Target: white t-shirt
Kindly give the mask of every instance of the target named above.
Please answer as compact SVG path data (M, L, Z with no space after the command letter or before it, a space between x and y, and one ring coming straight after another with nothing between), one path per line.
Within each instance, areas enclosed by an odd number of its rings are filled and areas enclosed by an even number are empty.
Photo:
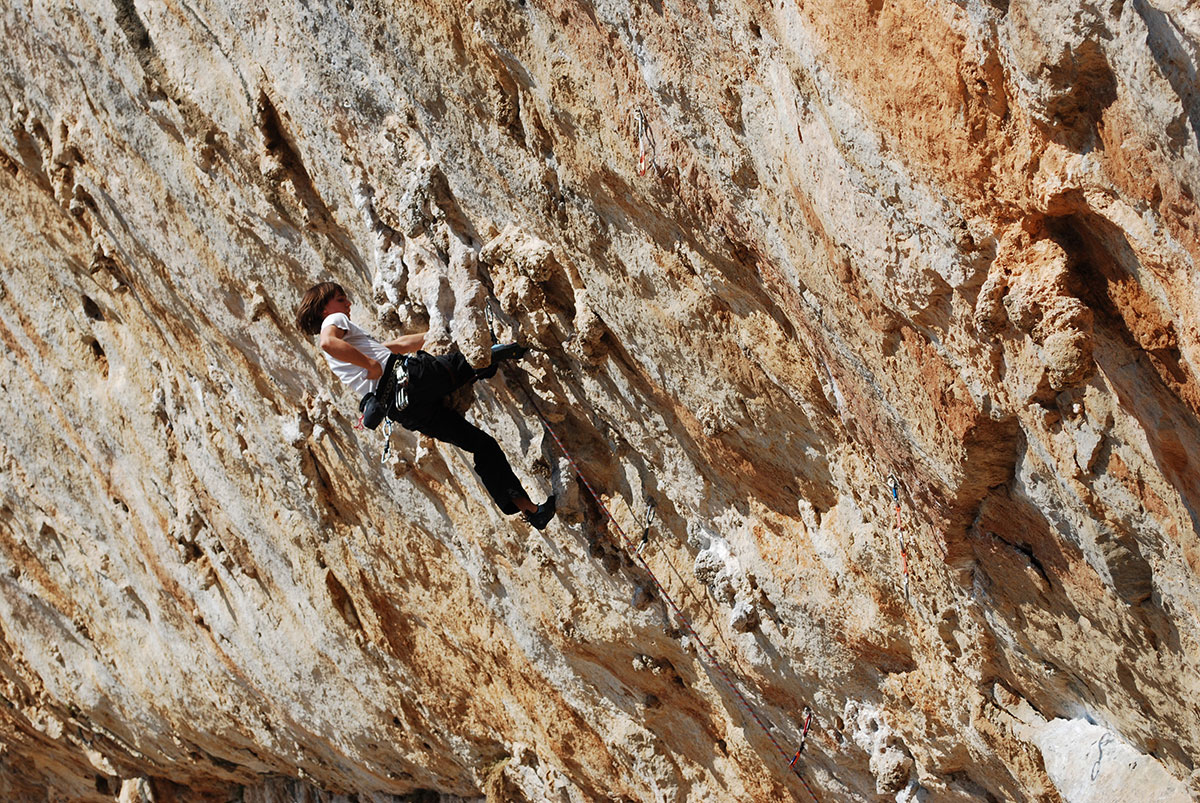
M360 352L378 361L383 366L391 355L391 351L373 338L364 330L352 322L345 313L335 313L326 317L321 324L322 330L331 325L344 331L343 339ZM334 374L344 383L360 395L364 395L374 389L378 380L368 380L366 369L348 362L342 361L323 351L326 359Z

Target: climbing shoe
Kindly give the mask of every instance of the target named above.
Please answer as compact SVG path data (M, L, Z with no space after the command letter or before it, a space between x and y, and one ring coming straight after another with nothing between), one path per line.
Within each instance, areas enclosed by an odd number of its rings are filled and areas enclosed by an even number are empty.
M499 344L491 346L491 360L493 365L505 360L517 360L523 358L530 350L526 347L517 343L508 343L506 344Z
M539 530L544 530L555 514L556 504L556 499L555 495L550 495L542 504L538 506L536 512L524 514L525 519L530 525Z
M491 362L487 367L476 370L474 376L475 381L489 379L495 376L498 371L500 362L507 360L516 360L522 358L530 349L517 343L509 343L507 344L499 344L491 346Z

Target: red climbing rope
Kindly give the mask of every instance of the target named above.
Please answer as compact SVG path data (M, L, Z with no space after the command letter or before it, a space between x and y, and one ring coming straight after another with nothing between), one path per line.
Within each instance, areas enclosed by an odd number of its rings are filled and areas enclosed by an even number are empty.
M718 673L744 709L754 720L803 786L815 803L819 800L796 764L799 752L789 760L789 755L775 738L767 724L745 697L719 662L705 642L697 633L688 619L666 590L642 555L642 550L626 533L611 513L599 495L593 488L577 463L538 406L532 394L527 388L523 388L541 422L601 510L620 535L623 547L629 555L634 556L650 577L661 595L692 638L702 649L709 663ZM811 720L811 714L806 719L801 745L801 751Z

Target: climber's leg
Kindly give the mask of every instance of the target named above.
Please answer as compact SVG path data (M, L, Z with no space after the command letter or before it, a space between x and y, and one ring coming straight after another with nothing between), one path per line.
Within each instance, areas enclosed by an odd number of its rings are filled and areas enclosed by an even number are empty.
M435 439L455 445L473 455L475 470L488 492L502 512L510 515L519 512L531 513L537 510L514 473L505 455L494 438L469 422L460 414L448 408L444 408L412 428Z

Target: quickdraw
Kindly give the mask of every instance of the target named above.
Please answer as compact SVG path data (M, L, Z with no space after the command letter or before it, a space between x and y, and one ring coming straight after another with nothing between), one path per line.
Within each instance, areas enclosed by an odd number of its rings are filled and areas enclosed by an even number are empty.
M387 459L390 452L391 441L391 437L394 424L391 419L387 419L383 422L384 426L383 435L384 433L384 445L381 458L381 462Z
M486 321L488 326L493 345L497 344L498 340L495 329L495 318L490 303L485 303L484 309Z
M799 746L791 762L790 766L794 768L795 764L798 760L805 747L807 738L813 718L813 714L810 708L806 707L803 714L804 722Z
M650 533L655 518L656 508L654 500L650 499L647 504L644 516L644 527L642 536L636 548L637 555L641 556L645 547L648 545Z
M656 162L656 145L652 131L646 119L642 109L639 105L634 112L636 129L639 146L638 175L645 175L649 167L653 166L657 175L658 169Z

